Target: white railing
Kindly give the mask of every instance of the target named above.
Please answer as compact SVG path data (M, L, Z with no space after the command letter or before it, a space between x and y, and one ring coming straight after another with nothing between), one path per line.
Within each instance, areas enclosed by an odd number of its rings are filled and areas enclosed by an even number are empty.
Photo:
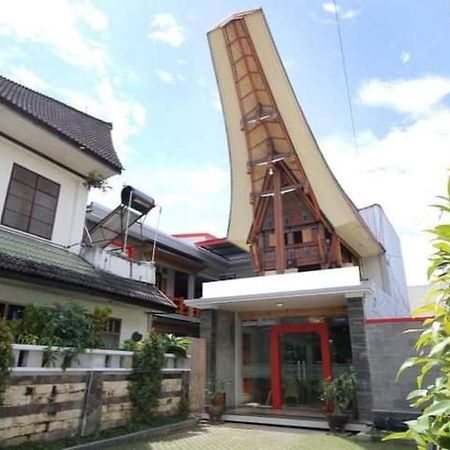
M13 351L14 360L12 370L13 373L18 373L34 371L38 371L42 372L49 371L62 370L64 348L50 347L38 345L13 344ZM133 352L129 351L100 349L86 349L71 360L70 365L64 370L77 371L116 371L131 372L132 366ZM163 371L178 371L190 369L190 355L186 358L182 358L170 353L166 353ZM44 365L45 359L45 353L49 351L52 355L48 364Z

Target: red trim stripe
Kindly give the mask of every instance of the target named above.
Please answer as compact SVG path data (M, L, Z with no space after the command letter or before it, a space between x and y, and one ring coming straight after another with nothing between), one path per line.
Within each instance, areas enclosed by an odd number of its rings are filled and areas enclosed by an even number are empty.
M379 324L400 323L421 322L422 322L432 316L423 316L419 317L399 317L368 319L364 320L366 324Z

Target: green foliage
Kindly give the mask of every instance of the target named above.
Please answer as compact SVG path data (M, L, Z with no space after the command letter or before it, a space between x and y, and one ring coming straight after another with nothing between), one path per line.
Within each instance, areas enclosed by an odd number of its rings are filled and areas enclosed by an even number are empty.
M128 339L124 340L121 346L121 350L130 351L136 351L142 344L143 335L136 331L134 332L133 332L130 339Z
M101 348L103 345L103 336L107 321L112 311L111 308L107 307L99 308L101 307L96 307L92 315L93 322L93 328L91 337L91 341L88 344L90 348Z
M83 307L74 303L59 305L50 308L33 304L26 307L23 313L22 319L12 323L16 343L48 346L44 354L44 365L48 366L54 363L60 354L63 360L62 367L67 368L75 358L87 348L97 348L102 346L102 336L106 322L111 311L109 307L95 309L92 315Z
M0 319L0 407L3 403L3 393L8 379L10 374L10 369L13 363L13 354L12 349L13 337L11 332L9 328L3 319Z
M187 351L191 341L188 337L179 337L172 334L168 334L164 335L164 342L165 352L174 354L179 357L186 358L187 356Z
M134 408L135 420L145 421L153 416L153 409L157 406L161 390L162 378L162 374L161 370L164 365L164 355L165 351L164 344L164 338L160 335L156 333L151 333L147 340L143 341L135 353L133 359L133 371L130 377L129 390L130 398Z
M411 406L421 409L421 414L418 419L407 422L408 430L402 433L394 433L385 439L413 439L420 450L426 449L428 444L432 443L443 449L450 449L450 224L441 224L428 231L434 235L433 246L436 251L431 257L428 276L434 289L427 294L435 300L413 312L415 316L428 315L433 315L424 321L423 330L416 342L415 346L418 356L409 359L400 367L399 375L405 370L411 367L416 367L420 370L417 379L417 389L411 392L407 397L411 402ZM443 217L447 217L450 212L450 177L448 183L448 197L441 197L442 203L436 206L440 211ZM433 377L430 383L426 384L431 373Z
M322 385L322 392L321 399L333 408L333 414L340 415L350 406L355 397L357 383L354 372L347 372L332 380L330 379L325 380Z
M209 380L206 384L205 391L206 397L208 401L212 401L218 396L222 394L226 393L226 387L229 382L222 379L217 379L213 381Z
M102 174L96 171L91 171L88 175L85 180L86 187L90 190L91 189L98 189L102 192L106 192L111 189L111 186L108 181Z

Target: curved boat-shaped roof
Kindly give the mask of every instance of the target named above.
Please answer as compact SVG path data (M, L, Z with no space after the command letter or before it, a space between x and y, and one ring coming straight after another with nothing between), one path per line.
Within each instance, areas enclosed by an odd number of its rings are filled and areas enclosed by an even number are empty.
M240 84L238 61L253 52L251 64L246 63L249 73L258 73L259 79L266 83L267 97L274 103L273 108L283 124L283 129L293 149L289 149L298 159L321 210L336 232L360 257L367 257L381 253L383 249L363 220L358 211L335 178L321 152L297 100L280 58L261 8L232 15L213 29L208 32L208 37L225 119L231 166L231 206L228 230L228 239L243 248L247 248L247 242L253 219L253 210L250 201L250 196L255 186L249 174L248 136L243 132L243 119L250 123L249 115L243 118L242 108L245 108L246 96ZM237 55L233 45L240 46L241 56ZM227 27L239 23L231 34ZM263 118L271 114L269 110Z

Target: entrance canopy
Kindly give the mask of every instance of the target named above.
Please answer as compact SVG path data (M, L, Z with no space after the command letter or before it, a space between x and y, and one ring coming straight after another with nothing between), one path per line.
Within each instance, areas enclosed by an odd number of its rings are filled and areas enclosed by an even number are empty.
M372 283L360 280L358 267L347 267L335 269L301 272L245 278L203 283L203 298L188 301L187 305L200 309L216 309L241 312L256 311L315 309L344 306L348 297L361 297L367 294L374 294L374 288Z

